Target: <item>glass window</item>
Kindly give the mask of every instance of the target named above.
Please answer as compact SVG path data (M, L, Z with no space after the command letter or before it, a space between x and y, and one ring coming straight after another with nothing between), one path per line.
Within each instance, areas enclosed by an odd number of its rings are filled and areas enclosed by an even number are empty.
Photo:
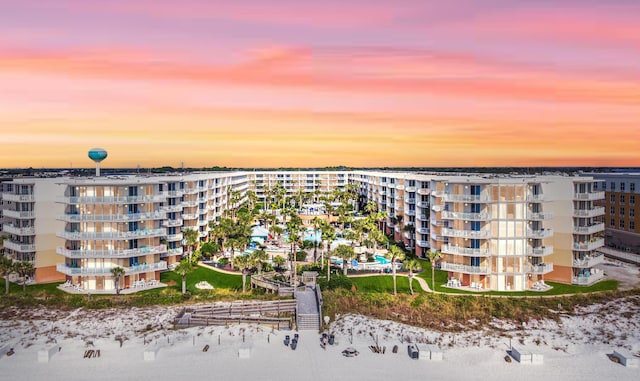
M612 218L610 220L610 225L611 227L615 227L615 220L616 219Z
M612 206L610 208L610 213L611 215L615 214L615 208L616 207Z
M630 205L635 205L635 195L630 195Z
M635 192L635 183L630 183L630 192Z
M620 195L620 204L624 204L625 202L625 195Z
M635 221L630 221L629 228L630 230L634 230L635 232Z
M625 191L626 183L622 182L621 184L620 182L620 191Z
M624 229L625 227L625 222L622 218L619 222L619 227L620 229Z
M610 201L611 203L615 203L615 195L611 194L610 197Z
M635 217L635 209L631 208L630 207L629 213L629 217L633 217L631 218Z
M625 208L621 207L619 210L619 214L620 216L624 216L625 214Z

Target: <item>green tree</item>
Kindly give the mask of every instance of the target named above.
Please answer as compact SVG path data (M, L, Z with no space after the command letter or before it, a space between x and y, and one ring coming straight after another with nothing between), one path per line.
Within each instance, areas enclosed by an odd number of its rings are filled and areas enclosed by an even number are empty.
M10 274L14 272L14 270L15 270L13 261L9 258L1 255L0 260L0 272L4 276L6 289L5 292L7 295L9 292L9 278Z
M403 231L408 232L410 235L410 248L415 249L414 241L415 233L416 229L414 224L410 223L404 226Z
M414 271L419 271L422 269L419 261L415 259L410 259L403 262L403 266L409 271L409 284L410 292L413 296L414 291L413 290L412 284L414 276Z
M435 291L435 262L440 259L442 258L442 253L437 251L431 250L428 252L428 256L431 263L432 275L432 291L436 292Z
M14 270L22 279L23 288L23 292L26 293L26 278L34 273L35 268L32 262L26 261L21 261L14 264Z
M291 220L287 223L287 227L289 242L291 245L292 261L293 259L292 269L292 273L291 282L294 287L297 286L297 268L296 257L297 247L301 246L303 238L303 234L306 230L300 217L296 215L291 217Z
M186 294L186 283L187 275L193 271L193 264L188 260L183 260L175 267L174 271L181 276L182 280L182 294Z
M348 262L355 258L356 255L354 250L351 246L345 245L339 245L336 249L334 253L340 258L342 259L343 263L343 275L347 276Z
M319 228L323 220L317 216L315 216L311 219L311 223L314 229L314 246L313 259L314 263L317 262L317 256L318 240L318 236L317 238Z
M258 270L258 274L261 274L262 270L263 267L265 262L268 261L269 257L268 253L261 249L259 249L252 252L251 255L253 263L255 264Z
M250 270L253 266L253 262L252 258L248 255L239 255L235 260L234 265L241 271L242 277L242 292L245 293L246 291L246 278Z
M336 237L335 229L328 222L324 221L323 222L320 227L321 231L322 241L326 243L326 247L327 279L329 282L330 278L330 260L331 246ZM322 262L324 263L325 251L323 245L323 250L322 254L323 260Z
M275 264L276 269L282 269L286 262L286 260L284 257L280 256L274 256L273 261L274 266Z
M389 247L389 249L387 252L387 258L389 258L391 262L392 273L393 279L393 295L397 295L396 269L396 260L404 260L404 252L401 248L394 244Z
M120 293L120 285L121 277L125 275L125 270L121 267L117 266L110 269L110 272L114 278L115 287L116 289L116 294L119 295Z
M192 259L192 253L195 247L195 246L199 241L199 231L191 228L185 228L183 231L183 237L188 248L188 257L191 262Z

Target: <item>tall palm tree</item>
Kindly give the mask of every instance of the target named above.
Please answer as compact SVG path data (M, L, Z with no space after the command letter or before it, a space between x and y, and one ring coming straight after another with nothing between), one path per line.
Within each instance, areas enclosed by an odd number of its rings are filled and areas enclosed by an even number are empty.
M13 261L9 258L1 255L0 260L0 272L4 276L6 289L5 292L7 295L9 292L9 278L10 274L14 272L14 270L15 270Z
M419 271L421 270L421 266L419 261L415 259L411 259L403 262L403 266L409 271L409 285L411 296L414 292L412 286L413 279L414 275L414 271Z
M340 245L335 249L335 254L342 259L343 263L343 275L347 276L348 265L349 261L350 261L355 258L355 254L356 255L354 250L351 246L347 245Z
M235 266L241 271L242 277L242 292L245 293L246 291L246 277L248 274L249 270L253 265L253 261L250 255L239 255L235 260Z
M328 222L325 221L320 225L322 241L327 243L326 244L327 256L326 254L327 262L327 277L329 281L330 275L330 261L331 243L335 240L336 236L335 230ZM322 258L323 256L322 265L324 264L324 248L323 246Z
M269 259L269 255L263 250L259 249L252 252L251 255L253 263L254 264L255 264L258 270L258 274L261 274L264 263L265 262Z
M32 262L26 261L21 261L14 264L14 271L19 274L22 279L23 289L23 293L26 293L26 277L33 274L35 268Z
M314 263L317 262L317 252L318 242L317 238L319 228L323 220L318 217L319 216L315 216L311 219L311 223L314 229L314 250L313 259Z
M428 253L429 259L431 263L432 275L432 291L436 292L435 291L435 261L436 261L442 258L442 253L434 250L430 250Z
M273 261L274 266L275 264L276 269L281 269L284 265L286 263L286 259L284 257L278 256L274 256Z
M377 206L374 202L370 201L365 205L364 209L367 214L370 214L377 211Z
M297 262L296 264L297 256L297 247L301 245L303 238L303 234L306 230L300 217L296 215L287 223L287 229L288 233L289 241L291 245L292 261L293 261L291 282L294 287L298 284L296 279L297 273Z
M393 295L397 295L396 271L396 263L395 265L396 260L404 260L404 252L395 244L390 246L386 256L391 260L391 264L393 280Z
M192 263L188 260L183 260L175 267L174 271L181 276L182 280L182 294L186 294L186 281L187 275L193 271L193 267Z
M403 231L408 232L410 235L410 246L413 250L415 248L414 243L414 238L416 229L414 224L413 223L409 223L404 226Z
M187 228L183 230L183 237L188 248L188 257L191 262L192 257L192 253L196 244L199 242L199 235L200 235L199 231L191 228Z
M114 279L114 281L116 290L116 294L119 295L120 291L120 281L122 276L124 276L125 272L125 270L121 267L117 266L110 269L110 271Z

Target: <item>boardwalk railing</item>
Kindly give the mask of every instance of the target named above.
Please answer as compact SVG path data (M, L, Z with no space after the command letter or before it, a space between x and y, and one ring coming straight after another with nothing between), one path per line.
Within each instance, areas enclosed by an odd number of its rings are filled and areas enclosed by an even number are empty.
M194 307L186 307L180 310L174 321L175 327L207 326L212 325L227 325L237 323L252 323L268 325L278 329L286 328L291 330L293 316L295 315L296 305L296 301L292 299L290 300L262 301L243 301L227 303L219 303L211 305Z

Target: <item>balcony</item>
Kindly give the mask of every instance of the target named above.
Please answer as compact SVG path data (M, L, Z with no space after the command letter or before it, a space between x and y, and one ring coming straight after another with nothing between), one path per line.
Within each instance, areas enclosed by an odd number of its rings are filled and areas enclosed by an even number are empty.
M420 240L421 241L417 241L417 245L421 247L428 248L430 247L430 245L428 241Z
M183 234L181 233L177 233L175 234L169 234L166 236L166 240L169 241L181 241L183 238Z
M584 258L580 259L574 259L573 262L573 267L586 268L590 268L596 265L603 263L605 258L603 254L599 254L597 255L585 256Z
M181 204L184 207L194 207L198 206L198 201L196 200L185 200L187 201L182 201Z
M144 246L136 249L116 250L72 250L61 247L56 247L56 253L68 258L124 258L135 257L150 254L162 254L167 253L167 249L165 245L160 245L156 246Z
M442 235L447 236L453 237L472 238L490 238L491 236L490 231L484 230L477 231L471 230L462 230L446 228L442 228Z
M419 207L424 208L429 208L429 202L427 201L419 201L415 204Z
M429 234L429 228L424 227L420 227L416 229L416 232L419 234Z
M157 212L122 214L66 214L57 216L55 219L68 222L129 222L149 220L155 220L164 219L166 216L165 212Z
M405 187L404 188L405 192L411 193L416 192L416 187L414 186L407 186ZM402 189L400 188L398 187L398 189Z
M594 207L594 208L586 210L574 210L573 212L573 216L578 217L588 217L586 218L600 216L605 214L605 208L603 207Z
M105 196L97 197L99 196L61 197L56 198L57 202L68 204L126 204L135 203L158 202L162 202L166 200L166 194L164 194L128 196Z
M430 222L431 225L438 226L444 226L445 224L446 223L442 220L431 219Z
M534 265L526 265L525 267L525 271L526 273L537 274L547 274L553 271L553 263L542 263L544 264Z
M455 272L473 274L489 274L489 270L487 266L473 266L460 264L456 264L444 262L441 262L440 265L441 270Z
M194 194L198 193L198 188L194 187L187 187L182 190L184 194Z
M67 231L59 232L55 235L61 238L69 240L124 240L145 238L165 236L165 229L144 229L146 230L128 231L93 232L73 232Z
M549 255L553 253L554 247L552 246L544 246L540 247L535 247L537 248L528 247L526 253L527 255L532 256L540 257Z
M530 212L527 216L528 221L529 220L546 220L553 219L554 216L553 213L547 212Z
M449 202L490 202L491 198L487 195L478 195L462 194L458 194L444 193L443 196L444 201Z
M411 216L415 216L416 214L416 210L414 209L405 209L404 212L406 215Z
M183 222L183 220L181 219L169 219L171 220L167 220L163 221L162 226L169 227L171 227L182 226Z
M426 214L420 214L416 216L417 219L421 221L427 221L429 220L429 216Z
M11 224L5 224L7 225L3 225L3 230L8 233L23 236L35 235L35 228L33 227L22 227L20 228L15 226Z
M439 235L433 232L432 232L430 236L433 241L443 242L445 241L445 237L443 235Z
M574 242L573 249L573 250L582 251L590 251L595 250L604 246L604 239L600 238L599 238L589 242Z
M178 197L182 197L183 193L183 191L179 190L169 190L171 191L167 191L167 197L172 198Z
M442 190L434 190L431 194L436 197L444 197L442 196L446 193Z
M527 195L526 196L526 201L533 202L541 202L545 200L545 199L544 195L540 194L529 194Z
M4 240L3 246L6 248L11 250L15 252L23 252L27 253L31 252L35 252L36 250L35 244L22 244L18 242L15 242L11 240Z
M444 210L444 205L441 205L435 204L433 205L432 206L432 210L436 212L442 212L440 211Z
M411 204L414 204L416 201L416 199L414 198L404 198L404 202Z
M190 214L182 214L183 221L184 220L191 220L196 219L198 218L198 214L192 213Z
M6 193L2 193L1 197L0 198L6 201L19 202L33 202L36 200L35 199L34 195L30 194L20 194Z
M604 199L605 195L605 192L592 192L590 193L575 193L574 196L574 200L585 200L594 201Z
M442 245L441 252L447 254L461 255L466 256L483 257L487 257L491 255L490 250L485 248L471 248L461 247L449 245Z
M18 211L6 209L3 212L4 217L12 218L17 219L30 219L35 218L35 213L32 211Z
M416 189L416 193L422 195L429 195L430 193L430 189L421 188L417 188L419 189Z
M91 275L104 276L112 276L111 271L111 267L101 267L97 268L91 267L70 267L63 263L56 265L56 270L61 273L71 276L87 276ZM165 270L167 269L167 263L164 261L160 261L152 264L146 264L136 265L129 267L122 267L125 271L125 275L130 275L154 271Z
M599 272L597 273L593 273L588 275L584 275L576 276L572 278L572 284L581 285L589 285L594 283L604 278L604 274L603 272Z
M169 205L167 206L163 206L161 209L161 211L168 212L180 212L183 210L183 206L181 205Z
M594 225L586 226L574 226L573 231L574 234L592 234L604 231L605 227L604 223L599 223Z
M526 234L528 238L540 239L549 238L553 236L553 229L547 228L543 228L540 230L533 230L527 229L527 233Z
M440 217L444 219L465 220L474 220L472 221L488 220L490 219L490 215L484 212L480 213L471 213L457 212L443 211Z
M183 248L181 247L177 247L179 248L171 248L167 250L167 256L171 256L182 255L183 253Z

